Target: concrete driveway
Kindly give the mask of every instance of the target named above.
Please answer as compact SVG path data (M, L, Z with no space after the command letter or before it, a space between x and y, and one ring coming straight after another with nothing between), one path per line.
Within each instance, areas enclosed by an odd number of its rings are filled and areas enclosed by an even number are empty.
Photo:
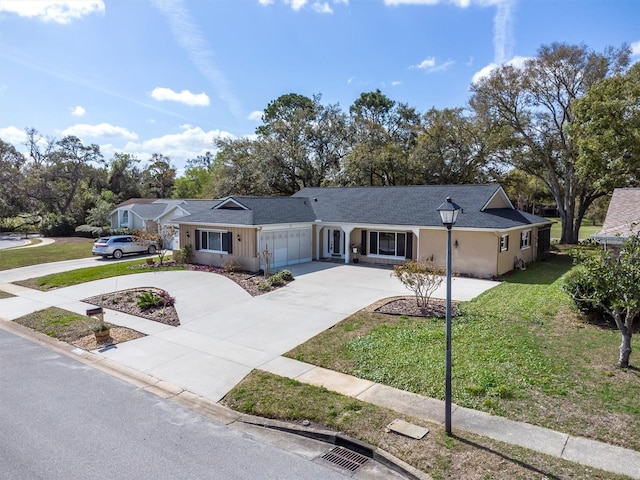
M220 275L193 271L151 272L101 280L48 292L39 292L16 286L0 285L1 289L10 290L19 297L0 300L0 317L10 320L33 311L53 305L83 314L88 306L79 300L103 293L145 286L161 287L176 298L176 306L181 322L180 327L172 327L118 312L107 311L105 321L144 332L146 337L117 345L100 352L103 356L181 387L215 401L219 400L253 369L275 361L283 354L366 306L385 297L409 294L398 280L392 277L389 269L362 266L314 262L291 267L296 280L285 287L258 297L252 297L235 283ZM498 284L488 281L455 277L451 295L458 300L468 300ZM443 287L433 296L444 297Z

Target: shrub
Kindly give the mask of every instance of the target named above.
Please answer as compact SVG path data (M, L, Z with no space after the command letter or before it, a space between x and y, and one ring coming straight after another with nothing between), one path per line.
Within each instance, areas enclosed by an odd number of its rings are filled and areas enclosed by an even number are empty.
M271 288L271 283L267 281L263 281L263 282L258 283L257 288L261 291L269 291Z
M223 268L226 273L233 273L238 271L241 270L241 264L234 260L229 260L229 261L225 263Z
M61 215L49 214L43 218L43 219L39 229L40 233L44 236L51 237L69 237L74 234L76 225L74 220L70 217Z
M290 270L282 270L276 273L278 274L283 281L289 282L294 280L294 276Z
M421 262L412 261L399 265L395 265L392 275L396 277L405 287L414 293L418 307L425 309L428 305L431 296L443 281L443 277L445 270L443 267L435 265L433 261L429 260L424 260Z
M191 245L186 245L179 250L177 254L176 259L178 263L191 264L193 261L193 249Z
M138 299L137 304L142 310L146 310L157 307L161 306L163 303L163 299L161 296L154 293L150 291L145 291L138 295Z
M286 282L277 274L273 274L267 279L267 283L271 285L272 287L276 287L283 286Z

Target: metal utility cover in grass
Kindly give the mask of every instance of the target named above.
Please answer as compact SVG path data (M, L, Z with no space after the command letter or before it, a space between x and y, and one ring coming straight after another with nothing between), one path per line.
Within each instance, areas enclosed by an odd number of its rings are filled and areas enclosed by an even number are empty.
M418 440L422 439L429 431L429 429L409 423L401 419L397 419L393 421L386 427L387 431L391 431Z

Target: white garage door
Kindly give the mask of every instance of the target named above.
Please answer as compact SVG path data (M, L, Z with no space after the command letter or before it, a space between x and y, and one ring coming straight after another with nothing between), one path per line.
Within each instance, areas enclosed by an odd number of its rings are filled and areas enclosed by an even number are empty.
M267 248L272 253L271 268L278 268L290 265L312 261L312 238L311 227L306 228L291 229L261 232L260 241L260 253ZM263 262L261 258L261 268L263 268Z

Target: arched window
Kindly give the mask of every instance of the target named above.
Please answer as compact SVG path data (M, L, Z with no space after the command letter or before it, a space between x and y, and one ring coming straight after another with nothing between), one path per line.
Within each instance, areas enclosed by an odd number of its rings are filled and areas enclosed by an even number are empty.
M129 225L129 212L126 210L122 212L121 223L120 227L128 227Z

